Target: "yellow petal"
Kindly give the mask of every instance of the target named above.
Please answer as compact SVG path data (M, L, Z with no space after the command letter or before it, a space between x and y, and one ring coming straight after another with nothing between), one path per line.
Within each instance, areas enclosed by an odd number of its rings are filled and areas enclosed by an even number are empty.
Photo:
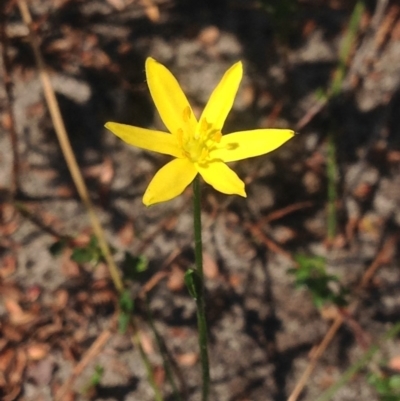
M148 187L143 197L143 203L147 206L157 203L167 201L179 196L194 179L197 173L197 171L192 162L187 159L174 159L159 170L153 178Z
M146 73L147 81L151 95L162 120L169 131L175 135L179 129L185 129L184 124L188 124L189 129L194 132L197 122L190 105L178 82L167 68L152 58L148 57L146 61Z
M236 194L241 196L246 197L246 194L244 189L245 183L238 177L236 173L225 164L221 162L213 162L203 166L197 165L198 171L206 182L217 190L223 193L228 194Z
M257 156L271 152L283 144L294 136L294 131L286 129L260 129L256 130L237 132L225 135L223 135L219 144L218 148L210 152L210 159L218 159L227 162L235 161Z
M107 122L104 126L124 141L131 145L144 149L170 155L176 157L182 157L182 152L175 137L171 134L159 131L145 129L133 126L111 122Z
M240 82L242 78L243 70L241 62L237 62L227 71L213 92L200 118L200 122L204 119L217 130L221 131L227 116L233 105L234 101Z

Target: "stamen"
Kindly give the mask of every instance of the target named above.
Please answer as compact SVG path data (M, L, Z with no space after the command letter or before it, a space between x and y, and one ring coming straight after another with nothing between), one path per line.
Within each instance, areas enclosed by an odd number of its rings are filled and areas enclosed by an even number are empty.
M201 122L201 124L200 129L202 133L205 133L207 130L209 125L206 119L204 117Z
M183 149L183 135L184 133L182 128L179 128L177 131L177 137L178 143L181 149L182 147Z
M188 123L191 117L191 110L189 106L186 106L183 111L183 121L186 123Z
M209 152L207 148L204 147L201 152L201 154L199 160L205 160L208 156Z
M221 131L217 131L214 133L213 140L218 143L221 141L222 135Z

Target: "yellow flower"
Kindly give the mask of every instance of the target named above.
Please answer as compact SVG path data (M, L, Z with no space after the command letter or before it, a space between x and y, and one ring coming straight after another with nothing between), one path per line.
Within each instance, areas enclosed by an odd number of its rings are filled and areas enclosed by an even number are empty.
M175 158L159 170L150 183L142 200L146 206L172 199L180 195L199 173L205 181L217 190L226 194L235 194L245 197L244 183L226 163L261 155L272 151L294 136L293 130L281 129L262 129L243 131L222 135L221 131L226 118L231 108L242 77L242 63L238 62L229 69L213 92L199 120L197 120L187 99L177 81L167 68L151 58L146 59L146 75L149 89L162 120L170 133L147 129L111 122L106 123L105 127L130 145L164 154L170 155Z

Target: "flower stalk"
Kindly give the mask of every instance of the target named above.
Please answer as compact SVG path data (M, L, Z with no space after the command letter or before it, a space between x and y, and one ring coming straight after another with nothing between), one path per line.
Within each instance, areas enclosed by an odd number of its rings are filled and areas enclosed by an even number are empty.
M203 268L202 245L201 207L201 191L199 174L197 175L193 182L194 226L195 250L195 264L198 275L200 285L195 298L197 309L197 320L199 340L200 355L202 370L202 401L208 401L210 381L209 363L208 352L208 341L207 326L204 295L205 292Z

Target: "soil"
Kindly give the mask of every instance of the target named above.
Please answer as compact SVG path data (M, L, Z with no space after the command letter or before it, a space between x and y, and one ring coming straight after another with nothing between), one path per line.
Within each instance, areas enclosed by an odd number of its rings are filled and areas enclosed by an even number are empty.
M200 400L201 388L195 304L184 286L183 273L193 265L192 189L172 201L146 208L141 199L150 179L169 158L127 146L103 127L107 120L164 130L145 83L144 61L150 55L168 67L178 79L196 112L200 112L224 72L239 59L244 63L244 77L233 108L224 127L224 133L245 129L280 127L294 128L299 134L286 145L268 155L231 164L246 184L247 199L224 195L203 184L203 232L212 391L211 401L286 401L307 366L313 347L321 342L335 318L342 315L344 321L309 378L300 400L315 400L363 355L370 344L380 343L379 351L367 365L333 396L332 400L380 400L375 388L367 383L368 373L399 368L400 347L399 338L381 341L382 336L400 320L400 276L398 247L400 216L400 126L399 103L400 65L400 7L397 1L367 2L348 62L340 94L325 103L317 93L329 88L355 1L307 1L270 2L269 9L257 1L125 0L31 0L29 6L71 143L131 297L135 300L134 313L143 345L165 400L174 400L142 295L145 291L154 324L173 360L183 400ZM118 297L104 263L80 263L71 259L72 250L87 246L92 232L87 212L77 194L56 137L27 35L28 31L11 1L4 21L7 41L2 40L10 66L1 59L0 113L0 194L1 198L0 263L0 395L6 400L54 400L61 386L67 382L64 400L155 400L138 347L131 342L131 330L122 335L118 330ZM325 257L328 271L350 290L348 299L355 308L316 307L308 290L296 288L294 278L287 270L297 267L295 259L300 254ZM338 164L337 229L334 238L327 238L327 162L329 134L335 139ZM14 128L6 104L11 104L18 141L18 191L13 195L13 155L9 132ZM127 263L127 254L148 259L148 269L132 277L132 263ZM73 238L57 257L49 251L52 244L66 237ZM359 287L369 268L376 269L366 286ZM102 368L98 384L91 386L95 371ZM11 99L6 92L7 75L12 80ZM87 353L94 343L98 345L93 355ZM89 362L80 370L82 359Z

